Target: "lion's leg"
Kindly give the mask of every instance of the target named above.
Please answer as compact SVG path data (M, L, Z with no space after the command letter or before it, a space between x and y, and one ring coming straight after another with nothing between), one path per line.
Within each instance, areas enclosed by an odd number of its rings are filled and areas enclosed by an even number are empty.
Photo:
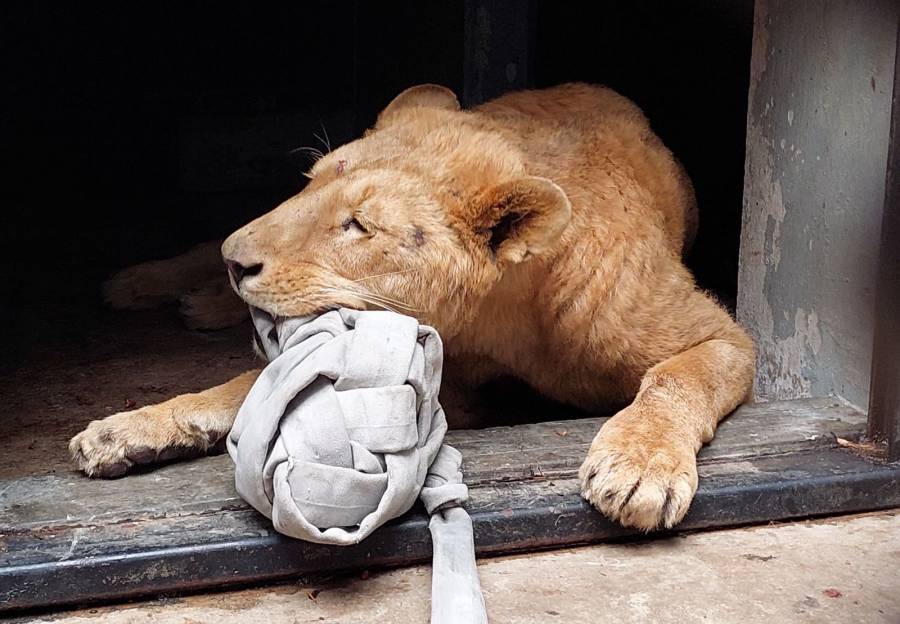
M227 435L239 408L260 371L253 369L223 384L198 393L180 395L162 403L116 414L90 423L87 428L72 439L69 446L73 458L80 469L90 476L110 478L122 476L137 464L146 464L205 454Z
M661 526L669 528L678 523L686 513L697 488L696 454L702 445L713 438L718 421L749 397L754 371L754 349L749 337L720 309L718 316L725 318L721 328L699 344L663 361L646 372L634 402L611 418L596 436L580 472L583 496L609 517L629 526L648 531ZM712 301L706 300L706 306L716 306Z
M105 282L102 287L104 300L113 308L137 310L153 308L163 304L177 301L179 297L211 279L219 278L227 285L227 280L221 253L221 241L210 241L196 246L187 252L169 259L147 262L129 267L116 273Z
M234 326L240 323L249 317L248 305L236 294L224 276L216 276L215 278L195 288L179 297L179 311L188 329L203 330L216 330Z

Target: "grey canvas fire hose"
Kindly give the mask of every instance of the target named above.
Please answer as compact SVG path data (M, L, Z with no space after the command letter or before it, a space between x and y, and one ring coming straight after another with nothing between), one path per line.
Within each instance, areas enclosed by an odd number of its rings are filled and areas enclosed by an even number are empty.
M254 308L252 314L259 344L269 361L240 409L226 443L235 465L235 482L238 493L257 510L271 518L275 529L286 535L318 543L344 545L358 543L384 523L405 513L420 498L429 514L433 548L431 622L437 624L488 622L474 558L472 521L461 505L469 494L462 480L460 452L442 443L448 425L439 401L443 352L437 332L409 317L388 312L339 309L314 317L276 319Z

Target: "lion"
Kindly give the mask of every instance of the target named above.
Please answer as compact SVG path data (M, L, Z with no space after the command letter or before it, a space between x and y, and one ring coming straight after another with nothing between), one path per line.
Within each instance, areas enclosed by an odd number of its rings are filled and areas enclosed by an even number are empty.
M244 302L278 316L317 314L332 308L387 309L412 315L440 331L448 360L448 378L473 386L499 375L514 375L547 397L593 412L616 412L597 434L579 471L582 495L607 517L643 531L675 526L685 515L698 486L696 453L713 436L719 421L750 396L755 369L754 344L714 298L699 290L682 260L696 229L696 205L689 177L633 102L606 87L571 84L510 94L465 111L450 89L424 84L402 92L379 115L374 126L360 138L325 155L308 171L309 183L300 193L232 234L220 247L232 287ZM70 449L79 467L90 476L116 477L135 466L208 450L227 434L244 397L257 375L256 369L217 387L95 421L71 440Z

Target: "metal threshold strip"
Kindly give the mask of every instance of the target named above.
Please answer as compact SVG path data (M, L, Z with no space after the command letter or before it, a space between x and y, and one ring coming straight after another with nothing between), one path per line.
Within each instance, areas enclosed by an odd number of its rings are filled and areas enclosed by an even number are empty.
M401 565L431 560L431 545L424 512L417 509L384 527L358 546L336 547L301 542L275 534L267 520L245 505L233 492L230 458L221 455L173 465L114 481L89 480L74 472L0 481L0 612L169 594L300 575ZM695 530L871 510L900 506L900 464L885 464L852 452L842 440L852 441L865 430L865 416L852 407L831 399L811 399L744 406L723 423L714 441L700 453L700 486L690 511L678 530ZM489 429L451 432L448 441L463 452L478 555L486 556L618 539L635 533L608 521L579 497L576 470L603 419L594 418Z

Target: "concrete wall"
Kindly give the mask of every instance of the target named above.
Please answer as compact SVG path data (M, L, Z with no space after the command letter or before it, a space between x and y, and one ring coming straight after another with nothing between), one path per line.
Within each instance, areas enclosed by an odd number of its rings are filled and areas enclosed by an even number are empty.
M747 149L738 296L738 318L756 339L759 351L756 395L761 401L836 394L861 407L868 403L873 327L873 297L882 217L899 5L889 0L758 0L756 4L747 131Z

